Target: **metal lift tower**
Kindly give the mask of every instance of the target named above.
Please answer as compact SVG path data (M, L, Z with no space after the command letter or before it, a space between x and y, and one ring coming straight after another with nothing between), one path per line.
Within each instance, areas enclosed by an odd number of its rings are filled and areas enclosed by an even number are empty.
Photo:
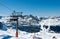
M17 22L16 29L16 37L18 37L18 17L23 14L21 13L23 12L19 12L13 11L12 15L9 17L11 17L10 20L12 21L16 21Z

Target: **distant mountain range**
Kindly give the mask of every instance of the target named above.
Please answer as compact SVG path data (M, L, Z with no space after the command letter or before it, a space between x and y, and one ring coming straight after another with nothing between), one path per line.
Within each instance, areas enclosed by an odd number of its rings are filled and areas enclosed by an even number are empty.
M18 18L19 22L20 27L22 24L23 26L34 25L34 26L37 25L37 26L42 25L60 25L60 16L56 17L57 16L53 17L41 17L30 15L21 15L18 17L19 19ZM0 21L8 24L9 22L12 23L16 23L12 21L10 21L10 17L5 16L4 18L4 16L0 16ZM3 19L3 20L2 21L2 19Z
M30 15L20 15L18 18L18 26L19 24L18 28L23 31L27 30L25 31L29 32L28 31L31 32L32 29L33 31L33 29L37 32L38 32L42 29L40 28L43 24L43 26L60 26L60 16L58 17L41 17ZM0 16L0 22L7 26L13 26L11 27L16 28L15 25L16 27L16 21L11 21L9 16ZM58 30L59 32L60 28L59 30L60 27L56 27L57 30L56 31ZM52 28L51 29L51 30L55 30L55 27L54 27ZM22 28L22 26L23 26L23 27ZM37 26L37 27L36 28L36 26ZM23 28L24 28L24 29L23 30ZM30 30L31 31L29 31L29 30Z

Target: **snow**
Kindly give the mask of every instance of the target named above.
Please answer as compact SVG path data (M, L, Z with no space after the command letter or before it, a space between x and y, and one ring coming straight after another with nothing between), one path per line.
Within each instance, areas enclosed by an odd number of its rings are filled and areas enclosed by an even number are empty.
M14 28L13 30L11 26L11 28L6 27L6 25L3 25L3 29L8 29L6 31L2 30L0 30L0 39L5 39L3 38L7 39L5 38L12 39L33 39L33 35L34 36L44 39L52 39L53 35L54 36L58 39L60 39L60 33L51 33L47 31L49 30L47 30L42 27L40 28L43 29L39 32L35 33L30 33L23 31L18 30L18 33L19 37L17 37L19 38L15 37L16 31ZM54 19L48 18L50 19L43 20L39 22L39 25L43 26L44 25L49 25L47 26L54 25L60 25L60 21L56 18ZM0 18L0 22L1 22L4 23L2 22L6 23L7 21L7 19L3 19L5 18L1 19ZM19 21L25 21L27 20L25 19L23 19L21 20L21 17ZM30 22L28 21L31 20L31 18L28 18L30 19L26 19L29 20L26 22Z
M12 38L10 39L14 39L15 38L16 39L15 34L16 30L14 29L7 29L9 30L5 31L0 30L0 35L3 35L3 36L0 37L1 39L3 37L4 39L4 35L7 35L12 36ZM24 38L29 39L26 37L30 37L30 33L28 36L26 32L20 31L19 32L19 37L17 38L21 39L19 38L26 39Z
M33 39L33 36L40 37L44 39L52 39L53 36L57 36L55 37L59 39L60 38L60 34L58 33L49 33L45 31L47 30L44 30L40 32L34 33L30 33L18 30L20 31L17 33L19 33L19 37L17 37L19 38L15 37L15 34L16 30L11 28L6 31L4 31L0 30L0 39L5 38L3 37L12 36L8 39Z
M55 25L53 26L57 25L60 25L60 21L57 19L45 19L47 20L43 20L38 24L42 25L46 25L48 26Z

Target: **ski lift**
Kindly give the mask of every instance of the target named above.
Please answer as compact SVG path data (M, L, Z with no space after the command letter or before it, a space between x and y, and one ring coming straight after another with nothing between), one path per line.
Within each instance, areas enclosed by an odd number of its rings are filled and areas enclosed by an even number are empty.
M11 16L10 15L10 20L13 21L17 21L16 31L16 35L15 33L16 37L18 37L18 13L17 16L15 11L14 10Z
M9 19L12 21L17 21L19 19L12 17Z

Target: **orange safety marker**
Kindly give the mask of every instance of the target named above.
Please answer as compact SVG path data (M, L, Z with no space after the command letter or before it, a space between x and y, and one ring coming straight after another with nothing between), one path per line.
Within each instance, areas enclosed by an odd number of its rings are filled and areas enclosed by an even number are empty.
M18 37L18 32L16 32L16 37Z

